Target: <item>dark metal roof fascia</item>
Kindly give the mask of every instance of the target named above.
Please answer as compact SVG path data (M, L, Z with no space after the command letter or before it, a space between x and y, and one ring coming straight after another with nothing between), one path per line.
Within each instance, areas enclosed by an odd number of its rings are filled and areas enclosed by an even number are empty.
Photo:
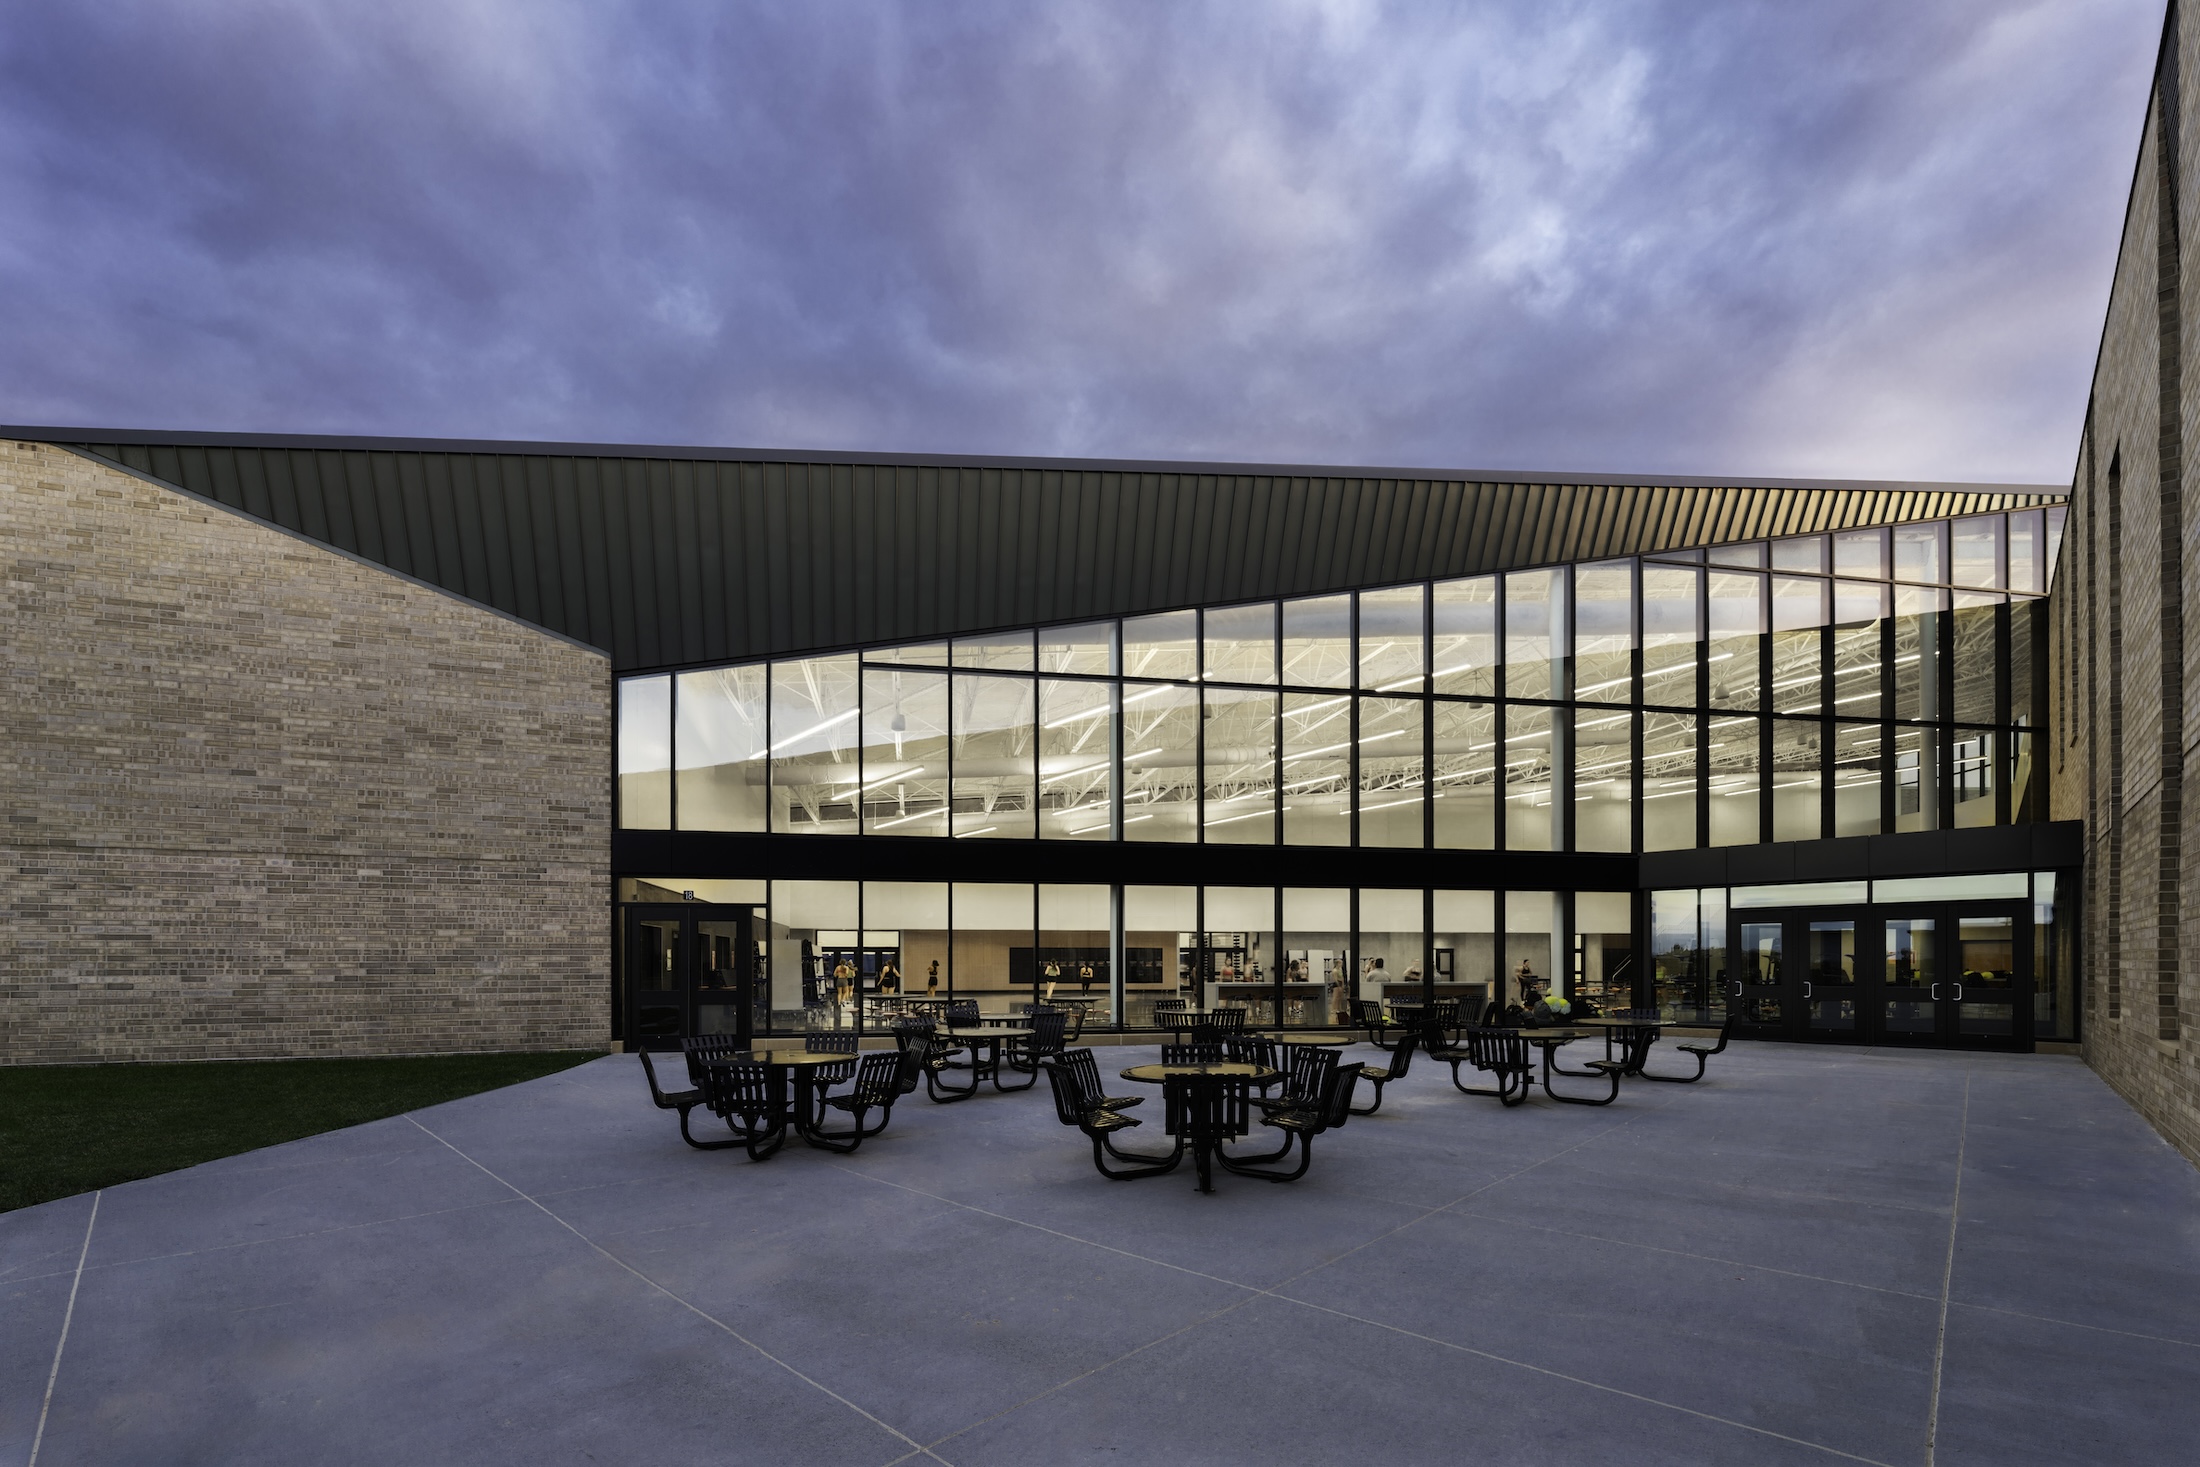
M608 652L619 671L652 670L1254 599L1325 593L1832 528L2063 501L2063 491L2035 486L1908 486L1705 482L1639 485L1295 475L1042 467L830 465L811 460L713 461L385 447L323 439L276 444L58 441L58 445L182 490ZM1430 500L1463 532L1447 540L1425 524ZM1618 534L1600 508L1613 499L1638 501ZM712 506L711 555L700 554L700 503ZM1298 520L1298 535L1262 536L1262 519ZM1074 480L1090 516L1061 513ZM489 483L501 489L495 522L482 509ZM525 586L505 565L524 560L533 572Z
M230 433L0 425L0 438L58 444L272 449L323 452L446 454L771 464L861 465L891 467L1045 470L1250 478L1413 481L1513 485L1905 491L2023 494L2068 498L2067 484L1619 475L1609 473L1474 469L989 455L916 454L789 449L283 434Z

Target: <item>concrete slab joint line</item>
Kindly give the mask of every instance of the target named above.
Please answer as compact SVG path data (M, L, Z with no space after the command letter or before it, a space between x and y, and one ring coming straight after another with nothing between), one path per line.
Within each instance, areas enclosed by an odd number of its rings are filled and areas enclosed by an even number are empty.
M954 1467L904 1433L740 1333L729 1324L687 1300L597 1244L556 1212L409 1114L404 1119L552 1220L593 1252L647 1286L652 1291L676 1303L792 1375L914 1449L896 1462L919 1456L930 1456L944 1467Z
M104 1190L94 1192L77 1263L44 1392L26 1467L36 1467L43 1440L85 1266Z
M1946 1255L1940 1294L1925 1448L1925 1467L1933 1467L1938 1433L1941 1390L1945 1356L1948 1314L1960 1218L1963 1171L1967 1141L1972 1076L1968 1068L1965 1073Z
M950 1205L1105 1251L1246 1290L1245 1299L1171 1331L931 1442L934 1449L986 1424L998 1420L1260 1300L1271 1299L1538 1375L1822 1452L1841 1459L1893 1467L1875 1459L1510 1357L1426 1335L1390 1323L1298 1298L1280 1291L1437 1215L1453 1211L1465 1203L1634 1124L1642 1113L1605 1127L1563 1149L1405 1221L1271 1287L1262 1288L1182 1266L962 1202L949 1197L872 1176L846 1163L836 1164L841 1171ZM1675 1104L1671 1100L1648 1108L1654 1112ZM911 1461L917 1452L896 1460Z

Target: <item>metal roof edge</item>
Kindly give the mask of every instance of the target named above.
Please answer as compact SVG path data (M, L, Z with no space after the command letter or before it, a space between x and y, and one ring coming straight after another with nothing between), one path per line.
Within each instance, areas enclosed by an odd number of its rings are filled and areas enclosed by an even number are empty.
M1493 469L1465 469L1026 456L925 454L474 439L403 438L356 435L274 434L0 425L0 438L47 443L368 452L525 455L555 457L999 469L1418 481L1556 486L1965 493L2014 495L2061 500L2071 496L2068 485L1987 482L1625 475Z

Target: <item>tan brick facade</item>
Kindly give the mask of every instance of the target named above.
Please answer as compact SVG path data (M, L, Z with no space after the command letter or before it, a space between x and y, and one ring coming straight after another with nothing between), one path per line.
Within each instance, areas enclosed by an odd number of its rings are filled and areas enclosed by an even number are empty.
M7 819L0 851L0 1063L509 1050L607 1045L611 675L604 655L58 447L0 443L0 781Z
M2199 341L2200 247L2184 245L2200 222L2200 125L2190 102L2165 104L2163 82L2194 75L2200 56L2193 26L2180 43L2182 65L2165 68L2152 99L2107 316L2054 596L2051 655L2055 716L2050 732L2053 815L2086 820L2084 1050L2089 1063L2189 1157L2200 1159L2200 977L2200 801L2184 793L2200 742L2200 627L2191 626L2200 600L2200 509L2191 492L2193 447L2200 446ZM2165 151L2164 118L2177 118L2175 146Z

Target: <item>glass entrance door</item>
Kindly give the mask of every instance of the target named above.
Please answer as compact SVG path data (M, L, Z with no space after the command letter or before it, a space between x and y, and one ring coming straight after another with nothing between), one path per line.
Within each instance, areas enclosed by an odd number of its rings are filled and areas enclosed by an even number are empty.
M660 1048L692 1035L733 1034L745 1039L755 1032L755 954L751 908L699 904L631 905L622 908L624 940L624 1036L630 1045Z
M1732 1011L1735 1031L1767 1037L1790 1037L1792 1011L1801 996L1786 967L1786 924L1777 918L1739 921L1732 953Z
M1953 918L1957 942L1957 965L1948 1000L1953 1042L1963 1046L2004 1047L2030 1040L2030 984L2020 976L2029 965L2022 963L2020 951L2029 935L2029 924L2019 920L2019 911L1979 911L1960 909Z
M1880 991L1875 1001L1882 1037L1894 1043L1937 1043L1942 1039L1942 1004L1947 985L1940 966L1941 919L1934 913L1881 913L1878 924L1881 936Z
M1857 959L1858 921L1853 917L1810 916L1796 921L1804 950L1803 996L1808 1036L1815 1038L1850 1039L1858 1037L1861 1005L1860 974Z
M630 1044L655 1045L687 1035L688 962L684 940L685 916L678 908L631 908L627 909L626 1008L625 1034Z

